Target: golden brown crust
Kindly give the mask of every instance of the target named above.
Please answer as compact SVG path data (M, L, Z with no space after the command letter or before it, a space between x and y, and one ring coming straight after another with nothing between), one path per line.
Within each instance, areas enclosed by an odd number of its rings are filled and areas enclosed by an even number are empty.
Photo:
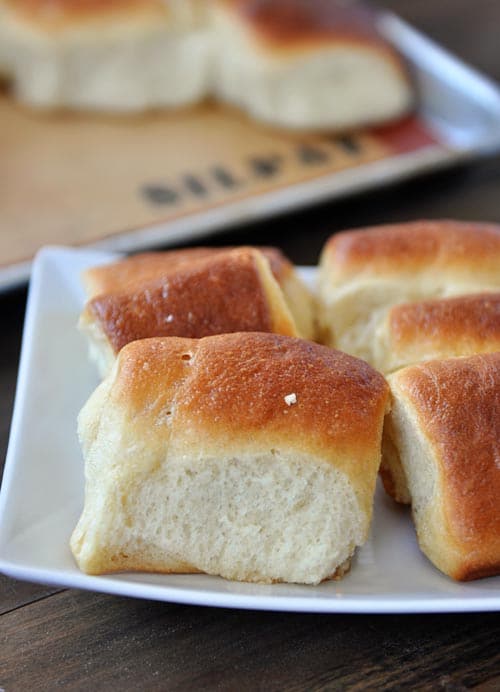
M288 447L332 461L347 473L361 495L360 500L366 512L373 496L362 494L375 478L379 460L374 458L374 450L379 450L383 416L388 404L388 386L383 377L365 362L338 351L303 340L274 334L236 333L215 336L199 340L173 339L148 339L129 344L120 352L117 382L132 416L153 416L149 424L154 425L154 416L146 401L156 402L172 375L172 357L189 368L189 384L177 400L175 418L188 445L194 438L207 455L218 453L212 446L228 440L244 448L282 443ZM284 399L289 395L295 395L293 404Z
M446 524L444 528L454 544L453 549L462 556L452 575L455 579L466 580L500 573L500 352L463 358L433 361L404 369L393 376L398 387L416 411L421 429L435 452L442 491L443 513Z
M337 280L341 280L361 272L378 275L413 272L425 269L432 271L454 270L458 272L474 272L498 285L498 272L500 265L500 226L493 224L447 220L429 221L423 220L413 222L343 231L331 237L323 251L322 263L331 268Z
M500 351L500 293L486 293L396 305L391 310L388 317L389 323L389 348L392 354L413 354L420 360L427 358L426 353L432 353L434 357L449 357L457 355L472 355L476 353Z
M3 4L14 14L25 21L29 22L47 30L58 30L74 23L80 23L90 21L111 21L120 17L149 16L163 19L168 16L168 4L160 0L3 0Z
M121 291L97 296L88 303L83 314L83 321L90 323L97 322L116 353L126 344L133 340L157 336L178 336L197 338L214 334L238 331L278 331L285 334L296 334L295 327L285 305L276 305L272 294L272 287L268 287L260 253L247 247L202 258L191 262L174 263L171 269L147 281L141 281L137 288L132 278ZM145 274L149 272L151 266L146 259ZM280 306L284 313L280 316Z
M220 248L204 247L198 247L160 252L141 253L109 264L92 267L84 272L83 278L89 297L94 297L101 294L121 292L133 289L149 281L161 278L165 272L169 272L184 264L228 253L237 249L258 250L269 260L271 271L279 283L293 271L293 265L278 248L270 247L240 247L229 246Z
M212 248L204 248L200 247L162 252L152 252L142 253L116 261L112 263L89 268L83 274L83 279L89 298L104 294L124 292L151 280L161 278L165 272L174 268L184 261L195 261L206 258L212 254Z
M236 333L200 339L168 338L145 339L128 344L120 353L110 376L94 392L79 416L79 433L86 462L86 506L71 539L71 548L82 570L94 574L124 569L178 572L194 567L232 579L268 582L285 580L315 583L337 571L339 577L355 547L365 541L372 509L388 386L381 375L359 360L300 339L260 333ZM318 556L296 572L297 556L295 539L312 549L310 540L319 542ZM323 538L333 550L323 553L322 523L331 528ZM290 558L282 559L281 548L273 558L274 546L284 547ZM255 554L262 550L262 566L255 565ZM265 502L254 512L262 492ZM244 557L245 545L252 552Z
M327 44L332 42L361 44L382 47L389 52L393 52L377 31L374 13L367 9L359 6L348 6L325 0L249 0L220 0L219 4L234 13L249 28L256 39L260 42L275 49L284 49Z

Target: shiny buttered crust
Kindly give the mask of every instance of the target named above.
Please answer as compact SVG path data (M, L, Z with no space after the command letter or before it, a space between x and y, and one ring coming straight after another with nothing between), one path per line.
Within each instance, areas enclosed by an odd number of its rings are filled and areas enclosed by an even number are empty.
M245 108L253 116L278 125L301 128L352 127L399 117L413 105L412 89L402 61L375 29L375 18L368 13L315 0L306 3L295 0L216 2L189 0L0 0L0 69L11 75L17 98L31 105L50 107L64 106L113 110L138 110L158 106L175 106L196 102L211 94Z
M197 247L157 252L140 253L112 263L92 267L86 270L82 276L87 295L91 297L102 294L122 291L123 289L139 285L151 279L158 278L166 271L179 267L180 265L242 249L256 250L262 253L269 262L272 273L280 284L294 271L293 265L279 248L264 246L255 247L250 246Z
M331 238L322 252L319 271L319 321L322 340L326 343L366 359L381 371L387 369L387 317L389 309L398 304L459 295L496 291L500 289L500 226L491 224L445 220L441 221L422 221L341 232Z
M371 517L376 476L379 465L382 424L389 397L385 379L362 361L304 340L270 334L237 333L196 340L173 338L140 340L123 348L112 372L91 397L79 416L79 433L85 459L86 484L84 510L71 539L71 548L81 569L92 574L122 570L143 570L163 572L199 571L243 581L317 583L342 571L356 548L366 540Z
M108 293L97 294L86 304L78 325L89 338L91 346L91 355L97 362L102 376L107 373L120 349L133 340L161 336L177 336L196 338L223 333L245 331L273 332L293 336L300 336L282 292L270 269L270 264L262 253L250 248L240 248L224 252L208 253L190 261L175 262L159 273L155 257L151 263L147 258L132 259L111 266L108 275L104 269L90 272L91 284L96 289L98 273L103 277L102 283L107 282L108 288L114 283L116 289ZM128 278L130 266L138 268L136 276Z
M322 0L220 0L214 3L214 33L217 45L225 47L215 53L214 90L220 98L243 108L256 118L275 125L284 125L291 128L342 128L360 126L401 117L413 106L413 91L405 68L400 58L375 30L375 17L365 10Z
M215 9L231 17L245 27L248 33L256 43L269 50L289 52L331 43L332 39L336 41L359 42L369 42L387 48L386 44L375 27L376 15L367 8L322 0L252 0L214 0L213 5Z
M84 272L82 279L89 298L111 293L121 293L139 289L149 282L160 279L167 273L201 259L214 259L237 249L233 247L212 248L206 247L197 247L163 252L142 253L110 264L93 267ZM312 293L298 275L293 265L277 247L262 247L256 248L237 248L241 250L255 250L260 252L268 262L272 273L280 287L287 305L297 326L298 334L303 337L314 340L316 336L316 306Z
M386 324L382 333L386 341L384 349L387 359L382 370L388 372L422 361L500 351L500 293L485 293L396 305L389 311Z
M500 574L500 352L468 357L432 361L400 370L389 378L393 398L392 409L384 433L393 452L392 463L400 463L408 487L420 548L441 571L459 581Z
M346 280L361 275L383 277L388 274L406 276L426 270L429 276L435 275L433 284L439 284L442 272L448 277L460 281L478 280L489 283L499 280L497 276L500 259L500 226L496 224L449 220L423 220L397 224L363 228L340 232L329 239L322 253L322 262L329 267L332 283L337 285Z

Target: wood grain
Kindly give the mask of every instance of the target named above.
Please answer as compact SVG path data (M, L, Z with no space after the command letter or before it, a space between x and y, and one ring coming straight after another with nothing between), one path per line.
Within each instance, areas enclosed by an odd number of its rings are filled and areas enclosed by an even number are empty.
M232 690L411 689L417 688L452 689L458 684L466 688L483 683L500 682L500 615L360 616L304 615L190 607L67 591L2 617L2 657L9 675L4 676L1 683L6 690L47 690L58 688L77 690L135 689L154 690ZM436 637L443 647L436 651Z

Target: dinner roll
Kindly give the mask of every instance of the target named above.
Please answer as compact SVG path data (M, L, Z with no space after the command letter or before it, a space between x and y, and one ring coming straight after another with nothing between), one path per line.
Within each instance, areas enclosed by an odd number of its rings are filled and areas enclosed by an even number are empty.
M224 249L205 247L196 247L177 250L146 252L119 259L113 262L90 267L83 272L82 281L88 297L92 298L103 294L120 292L126 289L139 287L143 284L162 277L165 273L185 263L190 263L213 256ZM226 250L235 250L234 246Z
M20 100L32 106L47 107L64 106L112 111L133 111L158 106L178 106L194 102L205 96L209 87L210 38L201 17L202 3L190 0L54 0L0 0L0 11L2 47L0 51L4 68L12 77L14 91Z
M170 271L182 264L223 254L236 249L235 247L197 247L170 251L143 253L111 263L90 268L83 275L83 282L89 299L103 293L122 292L124 288L138 288L147 281L161 278L166 271ZM293 265L279 249L274 247L259 247L254 249L260 251L269 262L271 270L281 289L288 307L297 325L298 331L303 338L314 339L316 335L315 306L313 295L298 275Z
M266 333L234 333L200 339L159 338L136 341L123 348L109 377L97 388L79 416L79 433L85 459L86 486L84 510L71 539L71 547L80 568L91 575L115 571L202 572L242 581L316 583L344 572L356 548L367 540L380 455L382 424L389 394L385 379L363 361L305 340Z
M420 361L489 352L500 351L500 293L484 293L395 305L388 311L387 318L375 337L380 341L377 345L381 358L378 364L381 371L387 373Z
M293 336L300 335L266 258L258 251L247 247L222 253L217 253L188 262L182 262L159 274L152 272L147 280L136 282L134 278L121 287L117 280L117 291L97 295L87 303L80 318L79 326L89 339L91 358L96 361L101 375L105 375L113 363L116 355L123 346L133 340L156 336L180 336L195 338L222 333L242 331L268 331ZM147 278L147 264L142 264L143 274ZM140 258L136 263L141 266Z
M254 117L274 125L296 128L350 128L400 117L409 110L413 101L412 90L404 65L394 50L376 30L375 16L360 7L322 0L214 0L213 7L214 41L216 62L214 87L217 97L243 108Z
M378 369L384 369L387 358L384 348L383 332L388 310L398 303L499 290L500 284L500 226L492 224L441 220L437 221L420 221L341 232L331 238L322 252L319 271L319 322L322 341L367 360Z
M419 544L423 552L441 571L457 580L468 580L500 573L500 352L466 357L431 361L402 369L389 377L393 401L384 434L390 450L390 463L384 472L385 483L393 482L392 470L400 463L400 474L407 483Z
M348 128L394 119L406 113L413 103L413 91L403 62L376 29L376 14L329 0L129 0L0 0L0 72L11 78L16 96L26 104L41 107L66 107L120 112L191 104L211 94L245 109L254 117L273 124L295 128Z

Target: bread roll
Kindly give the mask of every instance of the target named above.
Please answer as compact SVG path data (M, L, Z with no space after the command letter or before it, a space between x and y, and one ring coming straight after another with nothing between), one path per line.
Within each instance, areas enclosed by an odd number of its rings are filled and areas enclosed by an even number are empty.
M209 87L210 36L199 18L202 3L190 0L0 0L0 37L2 44L0 55L4 68L12 77L14 91L19 99L29 105L40 107L69 107L115 111L131 111L160 106L179 106L195 102L206 95Z
M243 108L254 117L274 125L296 128L342 129L356 127L400 117L409 110L413 101L412 89L403 62L376 30L374 15L357 7L321 0L214 0L214 34L216 51L215 92L218 97Z
M490 352L500 351L500 293L485 293L396 305L389 310L386 321L376 336L381 359L378 364L381 370L386 373L421 361Z
M161 278L165 273L177 268L182 264L195 262L201 259L212 257L225 249L205 247L186 248L186 249L141 253L124 258L111 263L93 266L83 272L82 279L86 292L89 298L139 287L149 281ZM226 250L235 250L234 246Z
M379 459L382 424L389 392L384 378L362 361L305 340L264 333L236 333L200 339L160 338L136 341L123 348L109 377L101 384L83 408L79 418L79 433L85 458L86 480L84 510L71 539L71 547L80 568L91 575L115 571L202 572L242 581L316 583L343 572L354 551L368 536Z
M0 0L0 71L11 77L16 96L27 104L40 107L66 107L112 111L136 111L154 107L169 107L195 103L210 93L244 108L254 117L273 124L297 128L350 128L400 117L413 103L412 89L402 61L375 29L375 16L366 11L323 0L69 0Z
M142 253L113 263L90 268L82 275L87 294L91 298L101 294L121 292L125 289L138 288L146 282L161 278L164 274L185 263L191 263L200 259L212 258L236 249L232 247L211 248L207 247L198 247L162 252ZM271 270L283 293L285 300L297 326L299 334L305 338L314 339L316 335L315 306L312 294L298 275L293 265L278 248L270 247L253 248L260 251L269 262Z
M423 300L500 290L500 225L441 220L437 221L421 221L341 232L328 241L322 253L319 272L319 318L321 338L324 342L365 359L380 370L384 368L387 357L380 331L384 331L388 310L396 304Z
M401 472L408 486L419 544L426 556L444 573L457 580L469 580L500 573L500 352L468 357L431 361L400 370L389 377L393 400L384 435L392 454L391 464L401 464ZM385 481L391 483L393 479L386 467Z
M242 331L269 331L292 336L299 335L296 325L265 257L257 250L243 248L200 258L196 261L179 263L161 274L151 274L151 278L137 283L132 279L118 291L95 296L86 304L78 325L89 338L91 358L96 361L101 375L105 375L113 363L116 355L122 347L133 340L157 336L180 336L195 338L222 333ZM142 267L145 276L150 265L146 264Z

